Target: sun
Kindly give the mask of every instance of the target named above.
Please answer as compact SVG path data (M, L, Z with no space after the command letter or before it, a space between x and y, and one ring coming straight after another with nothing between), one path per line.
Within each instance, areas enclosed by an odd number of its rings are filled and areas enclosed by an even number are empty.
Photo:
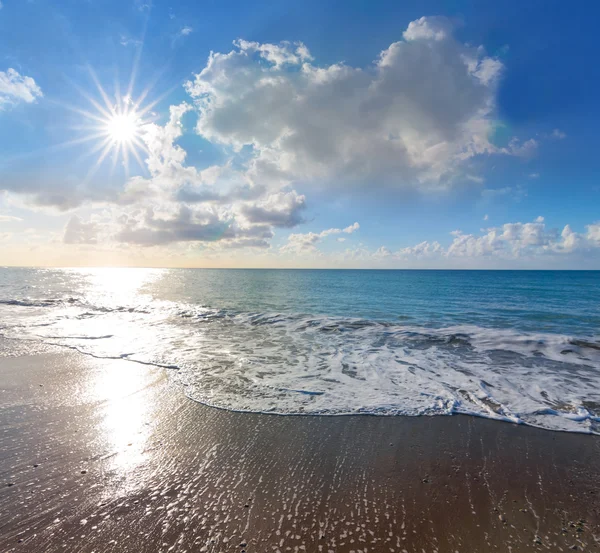
M86 98L93 109L86 109L71 105L64 106L78 115L81 123L73 127L85 133L81 138L66 142L59 146L65 146L88 142L96 142L88 154L92 155L97 154L96 162L89 169L85 182L90 180L106 159L112 161L111 174L119 165L129 177L131 157L140 169L145 171L145 165L140 154L148 153L145 137L150 126L159 117L151 110L166 94L155 99L151 102L143 104L150 90L149 86L135 100L132 96L136 69L132 73L127 93L122 95L117 82L112 93L108 93L100 83L94 71L87 66L100 98L95 97L74 83L75 88Z
M127 113L114 113L111 118L106 121L106 132L108 137L115 145L120 144L131 145L134 141L139 138L141 123L135 110Z

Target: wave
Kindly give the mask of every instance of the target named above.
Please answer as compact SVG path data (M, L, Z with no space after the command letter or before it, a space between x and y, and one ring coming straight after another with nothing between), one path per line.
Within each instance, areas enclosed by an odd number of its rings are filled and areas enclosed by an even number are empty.
M392 321L282 313L242 312L167 301L149 301L133 305L102 304L70 297L63 299L25 300L1 300L6 309L15 309L15 322L3 325L3 335L31 339L66 347L87 355L166 367L192 400L230 410L295 415L336 415L359 414L420 416L462 413L549 429L600 434L600 341L597 336L575 336L463 325L434 328ZM31 313L21 307L55 307Z
M62 304L77 303L78 300L74 298L50 298L48 299L6 299L0 300L0 305L27 307L52 307L58 304Z

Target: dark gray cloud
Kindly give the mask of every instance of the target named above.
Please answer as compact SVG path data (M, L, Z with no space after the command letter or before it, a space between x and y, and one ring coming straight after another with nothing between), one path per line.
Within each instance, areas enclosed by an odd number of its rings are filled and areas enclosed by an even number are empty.
M156 217L152 209L147 209L142 221L126 218L122 220L123 226L115 237L117 241L142 245L157 245L190 241L210 242L236 237L233 228L233 221L223 220L214 212L206 211L196 212L186 206L182 205L176 214L169 218Z
M179 242L219 242L225 247L268 247L268 242L273 236L273 231L269 225L252 225L242 229L234 220L209 209L194 209L188 206L182 205L177 212L168 216L157 216L153 209L147 209L142 218L123 215L118 220L121 227L115 236L116 240L120 242L147 246L164 245Z

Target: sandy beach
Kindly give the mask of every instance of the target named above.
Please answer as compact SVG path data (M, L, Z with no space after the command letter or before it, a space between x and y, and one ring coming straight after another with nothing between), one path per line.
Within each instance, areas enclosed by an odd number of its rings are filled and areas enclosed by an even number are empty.
M234 552L461 552L600 551L600 439L595 436L554 432L465 416L407 417L346 416L336 417L254 415L217 410L190 401L164 369L118 360L101 360L59 348L40 346L24 354L5 339L0 364L0 551L34 552Z

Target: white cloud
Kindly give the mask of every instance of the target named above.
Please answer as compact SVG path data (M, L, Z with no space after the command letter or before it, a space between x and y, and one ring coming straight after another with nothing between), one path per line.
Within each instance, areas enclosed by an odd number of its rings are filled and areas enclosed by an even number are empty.
M69 220L65 228L63 238L63 242L67 244L96 244L99 229L97 224L94 222L83 222L79 216L73 215Z
M185 26L179 31L179 35L182 36L186 36L190 35L193 31L193 28L190 26Z
M432 259L444 264L451 260L483 258L492 258L506 260L517 260L523 258L535 259L541 256L561 256L600 248L600 223L588 225L586 234L574 232L570 225L565 225L561 231L547 228L543 217L539 216L533 222L523 223L507 223L499 227L494 227L482 230L481 234L466 234L459 230L451 232L453 239L448 247L444 247L437 241L425 241L411 247L406 247L394 252L385 247L380 248L371 254L374 259L388 258L402 260Z
M416 259L431 257L441 254L443 250L441 246L437 241L431 242L424 241L414 246L400 249L395 255L400 258L418 258Z
M386 247L382 246L376 250L372 256L376 259L384 259L393 256L392 252Z
M302 214L306 207L304 195L299 195L294 191L285 193L282 192L270 195L265 199L253 204L248 204L241 206L240 211L246 220L251 223L264 223L272 225L276 227L282 227L291 228L305 221Z
M358 222L356 222L351 225L343 229L343 232L346 233L351 234L356 231L359 230L360 226Z
M487 221L489 218L488 214L485 214L483 218L484 221Z
M499 61L486 56L482 49L461 44L452 37L452 24L444 18L422 18L410 24L401 41L392 44L382 52L372 65L364 68L352 67L341 63L324 66L315 65L308 49L301 43L262 44L240 40L235 42L235 49L228 53L212 53L205 68L185 85L195 102L199 115L196 131L207 139L238 151L246 145L252 149L247 176L256 184L278 186L297 181L338 184L349 182L428 188L448 185L468 159L483 154L530 155L536 145L534 139L522 142L515 139L505 148L498 148L488 141L495 114L496 85L503 68Z
M534 179L538 179L540 176L539 172L529 173L529 178Z
M0 215L0 222L19 222L23 220L23 219L20 218L15 216L5 215Z
M288 242L279 249L283 253L313 253L317 251L316 245L328 236L344 233L351 234L358 230L361 226L356 222L343 229L337 228L332 228L324 230L319 233L312 232L301 234L302 233L290 234L288 237ZM346 238L337 238L338 243Z
M147 150L146 164L151 178L135 177L129 180L123 192L110 200L122 207L111 207L111 229L105 233L115 242L149 246L196 242L215 248L216 244L225 249L246 247L267 249L273 236L273 227L293 227L304 221L305 198L294 191L268 193L263 188L251 186L243 176L226 165L209 167L203 170L185 164L187 152L176 142L183 134L182 118L192 107L184 103L170 108L170 119L162 126L153 123L145 126L141 135Z
M283 253L289 252L292 253L299 253L312 252L316 251L316 245L321 241L322 237L320 233L308 232L310 233L299 234L290 234L288 238L288 242L279 249Z
M550 136L553 138L560 140L564 139L567 137L566 133L565 133L559 129L554 129L551 134Z
M121 45L126 47L131 45L137 47L141 46L143 43L143 41L125 36L126 35L121 35L120 42Z
M590 242L600 247L600 221L595 223L587 226L587 230L586 239Z
M305 45L299 42L292 44L286 40L279 45L269 44L261 44L257 42L251 42L240 39L233 42L234 44L241 52L247 52L251 54L257 52L265 60L273 64L273 69L279 69L286 65L299 65L304 62L309 61L313 59Z
M507 147L501 149L500 151L503 153L519 157L526 158L532 157L537 150L539 143L534 139L529 139L523 142L522 142L517 138L513 138L509 143Z
M449 38L453 29L453 25L451 21L444 17L432 17L421 17L420 19L410 22L407 29L403 34L405 41L426 40L442 41Z
M43 96L41 89L36 83L34 79L30 77L21 75L15 69L9 68L6 72L0 71L0 110L9 108L21 102L32 103L37 99Z

